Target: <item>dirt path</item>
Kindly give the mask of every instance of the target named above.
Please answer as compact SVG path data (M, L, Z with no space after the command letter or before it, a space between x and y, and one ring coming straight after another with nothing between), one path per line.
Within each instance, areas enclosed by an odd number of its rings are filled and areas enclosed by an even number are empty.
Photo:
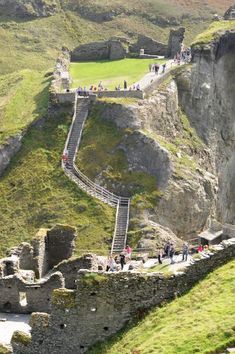
M9 344L10 344L11 338L14 331L19 330L29 333L30 329L29 322L30 315L14 314L12 314L0 313L0 343Z

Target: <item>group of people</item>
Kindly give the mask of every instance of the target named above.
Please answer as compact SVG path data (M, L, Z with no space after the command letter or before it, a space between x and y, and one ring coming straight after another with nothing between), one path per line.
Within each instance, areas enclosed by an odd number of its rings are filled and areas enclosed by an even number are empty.
M159 248L157 251L157 256L159 264L162 264L162 259L165 258L169 258L171 264L174 264L175 247L173 243L169 239L164 246L164 248L163 249ZM189 246L187 242L184 242L182 248L182 261L187 261L189 252Z
M133 85L129 87L129 91L136 90L138 91L141 90L140 85L138 84L134 85L136 84ZM128 87L127 82L128 81L124 80L123 88L124 90L128 90ZM116 92L117 91L120 91L122 88L120 84L119 85L115 87Z
M109 256L107 264L106 271L112 272L116 271L123 270L126 263L131 260L132 249L128 244L125 249L118 255L113 256L111 255Z
M94 92L94 93L98 92L107 91L109 90L101 84L103 83L101 82L96 86L97 85L92 85L88 88L79 86L77 89L77 92L78 96L82 96L86 97L90 95L89 94ZM141 89L139 84L133 85L128 88L128 85L126 80L124 80L123 85L122 87L119 83L119 85L115 86L115 91L128 90L130 91L135 90L139 91Z
M166 69L166 63L165 63L162 65L161 65L157 63L151 64L150 62L149 67L149 72L153 72L157 75L161 72L162 74L165 73Z
M191 48L185 48L187 49L182 48L181 52L176 54L174 58L174 62L178 64L179 65L182 63L180 62L187 63L191 62L192 57Z

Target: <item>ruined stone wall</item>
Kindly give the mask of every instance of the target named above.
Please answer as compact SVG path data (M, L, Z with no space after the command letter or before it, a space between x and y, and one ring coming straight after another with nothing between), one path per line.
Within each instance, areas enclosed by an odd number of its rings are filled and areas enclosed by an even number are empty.
M76 62L77 61L97 60L101 60L108 59L113 60L122 59L126 57L127 51L121 41L112 39L107 41L93 42L81 45L73 50L71 53L71 60Z
M120 90L116 90L114 91L107 91L93 92L90 96L91 100L92 99L96 96L99 98L106 98L104 97L111 98L132 98L143 99L144 97L144 92L141 90L126 90L128 91ZM55 98L58 103L64 104L68 104L72 103L73 104L75 100L75 90L71 92L57 93L56 92Z
M136 43L135 43L129 48L130 52L137 53L141 52L140 51L140 49L144 49L144 53L146 54L153 55L165 56L167 51L167 45L161 42L156 41L149 37L141 35L140 34Z
M23 348L21 341L13 340L12 344L15 354L21 353L26 354L41 353L62 354L85 353L92 345L109 337L121 329L130 319L146 310L182 295L207 274L235 257L235 245L228 245L223 251L219 251L209 258L196 261L193 265L187 268L184 273L169 276L157 274L125 273L80 273L76 290L59 289L54 291L52 302L52 312L49 317L44 314L37 314L32 316L32 338ZM37 321L33 320L36 315Z
M32 243L34 251L34 263L33 268L35 272L36 278L40 278L46 274L49 268L45 245L45 240L47 233L47 229L40 229L37 233L35 237L32 241Z
M73 255L73 250L74 252L75 245L74 241L76 237L76 229L70 226L61 225L57 225L51 229L47 231L47 235L45 240L47 257L48 261L49 269L52 269L56 265L62 261L69 258Z
M184 39L185 29L184 27L180 27L179 29L171 29L168 42L167 57L172 58L174 58L177 54L178 53L182 52L181 51L182 44Z
M29 313L37 311L49 312L51 304L51 295L53 290L57 288L64 287L64 281L63 277L61 273L58 272L53 274L48 278L38 282L30 284L24 281L20 276L16 275L9 276L4 278L0 279L0 312L25 313ZM25 298L25 301L22 305L21 300L22 294Z
M70 86L71 80L69 72L70 58L70 54L68 49L63 47L60 54L57 59L55 67L53 74L53 78L51 83L50 92L50 99L53 103L56 99L56 93L58 93L62 91L63 90L68 90Z
M53 272L55 271L59 271L63 276L65 280L65 287L69 289L73 289L76 287L75 282L77 278L78 271L81 269L88 269L94 271L98 271L99 263L100 263L97 256L93 254L88 254L75 259L65 260L60 263L55 267L54 266Z

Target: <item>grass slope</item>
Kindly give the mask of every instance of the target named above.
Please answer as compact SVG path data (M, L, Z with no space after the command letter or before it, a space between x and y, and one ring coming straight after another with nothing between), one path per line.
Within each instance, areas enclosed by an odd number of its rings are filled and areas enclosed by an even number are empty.
M105 102L104 104L94 107L86 123L81 142L81 146L77 156L77 163L80 169L91 178L94 179L101 174L104 179L106 184L111 191L118 193L113 186L113 183L120 183L124 186L132 185L130 195L140 194L146 192L150 194L150 195L156 191L156 180L154 177L144 173L129 171L128 161L124 152L121 146L132 132L130 129L118 129L116 125L112 122L102 119L101 115Z
M79 253L81 249L104 252L110 247L115 217L115 210L81 192L74 183L69 181L60 167L60 159L71 119L64 115L46 121L44 129L31 128L24 138L23 145L20 151L15 157L10 166L0 181L0 203L1 207L0 228L1 241L0 246L0 256L3 256L5 250L10 247L16 245L20 242L30 240L34 235L37 229L41 227L50 227L59 222L73 225L78 228L78 237L76 241L76 252Z
M131 326L108 342L104 344L99 345L88 353L92 354L148 354L152 353L157 354L193 354L195 353L206 354L220 353L225 348L229 346L235 345L235 303L234 299L235 279L235 259L224 266L218 269L209 275L188 293L163 307L155 309L141 321L135 325Z
M38 118L42 117L47 113L48 99L48 87L50 83L49 79L44 77L44 73L40 73L32 70L25 70L20 72L2 76L0 78L0 144L4 142L7 137L16 135L18 133L33 121Z
M149 64L156 62L162 63L166 60L132 59L125 59L121 60L110 61L106 60L93 62L87 62L71 63L70 69L70 73L73 79L72 87L78 87L80 86L89 88L92 84L98 87L99 82L102 81L102 85L106 88L113 90L120 84L122 89L124 80L128 81L127 82L128 86L130 86L141 79L149 70Z
M210 42L214 39L217 39L220 35L222 33L227 30L235 30L235 21L233 20L229 21L218 21L214 22L202 33L197 36L192 44L195 45L201 45L206 44Z

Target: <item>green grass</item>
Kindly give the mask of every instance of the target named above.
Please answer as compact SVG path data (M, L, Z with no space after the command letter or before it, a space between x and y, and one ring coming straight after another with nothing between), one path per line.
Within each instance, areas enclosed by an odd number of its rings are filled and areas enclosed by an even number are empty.
M99 104L99 106L95 106L86 123L81 142L81 146L77 156L77 164L82 171L94 180L101 173L107 187L114 192L118 193L113 186L113 183L120 184L126 186L132 185L131 191L128 193L133 196L133 195L146 192L149 193L156 191L156 180L154 177L142 172L130 172L128 168L128 164L126 156L120 145L125 142L125 139L132 134L132 131L127 129L118 129L114 123L101 118L102 114L103 105Z
M120 84L122 89L124 80L126 80L129 87L130 86L141 79L145 74L149 72L149 64L156 62L162 63L166 60L138 59L124 59L112 61L107 60L92 62L87 62L71 63L70 69L70 73L73 79L72 87L78 87L80 86L89 88L92 85L98 86L99 82L102 81L103 87L113 90Z
M106 343L97 346L92 350L88 352L91 354L151 354L193 354L197 353L202 354L211 354L220 353L229 346L235 345L235 303L234 299L235 279L235 259L224 266L218 269L209 275L185 295L168 304L161 308L156 308L141 321L129 327L111 340Z
M78 236L76 240L76 251L77 255L81 250L90 250L104 253L110 248L115 218L115 210L80 191L76 185L65 176L60 166L60 160L71 119L68 114L64 114L48 119L43 129L31 128L24 138L22 147L3 176L0 181L0 202L1 208L0 227L1 233L0 256L2 256L7 248L14 246L23 241L27 241L34 237L36 230L41 227L51 227L57 223L69 224L78 228Z
M132 131L128 129L118 129L114 123L102 119L102 110L104 106L100 104L94 107L86 122L82 137L80 149L79 149L76 162L80 169L93 180L102 177L102 181L109 190L117 194L123 195L127 195L132 197L131 205L132 211L140 212L147 208L151 209L156 205L160 195L157 186L156 178L146 173L130 171L125 153L121 146L123 144L128 144L125 140L131 137ZM139 233L130 233L128 240L132 247L136 247L139 239ZM137 229L131 226L130 230Z
M204 32L198 35L195 39L192 44L193 46L198 45L203 45L209 43L214 39L215 39L219 37L221 33L227 30L235 30L235 21L233 20L229 21L216 21L211 24Z
M20 132L33 121L44 116L47 112L48 100L48 87L50 83L50 79L46 78L43 73L30 70L25 70L20 72L2 76L0 78L0 144L4 142L9 136L13 136Z

